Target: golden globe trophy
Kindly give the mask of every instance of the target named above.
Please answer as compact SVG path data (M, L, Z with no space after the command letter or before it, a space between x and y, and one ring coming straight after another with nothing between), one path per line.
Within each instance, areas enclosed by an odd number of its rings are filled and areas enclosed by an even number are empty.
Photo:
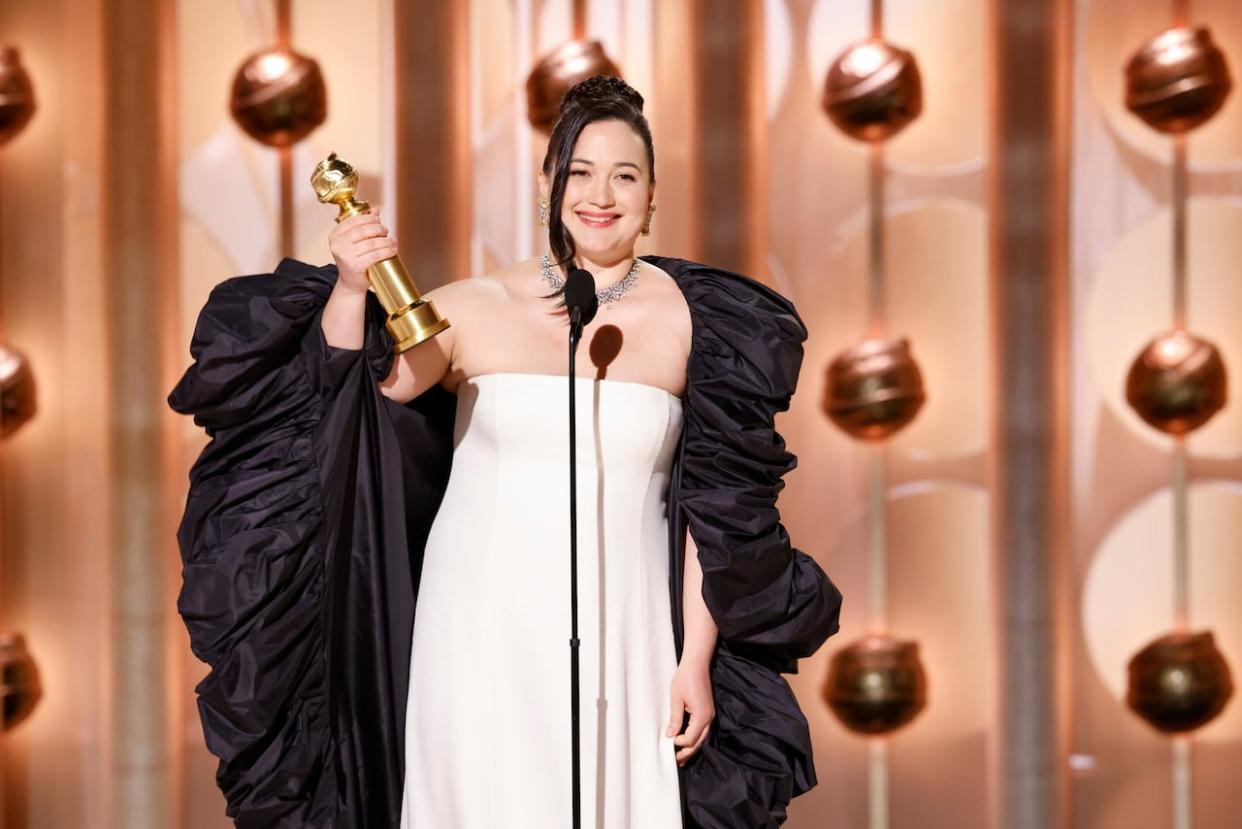
M434 336L449 327L449 322L438 314L430 301L421 297L399 256L394 256L377 263L367 270L368 279L388 316L386 326L395 343L395 352L403 352ZM357 171L333 152L317 165L311 176L311 183L320 202L334 204L340 207L336 222L352 216L369 212L370 204L354 199L358 181Z

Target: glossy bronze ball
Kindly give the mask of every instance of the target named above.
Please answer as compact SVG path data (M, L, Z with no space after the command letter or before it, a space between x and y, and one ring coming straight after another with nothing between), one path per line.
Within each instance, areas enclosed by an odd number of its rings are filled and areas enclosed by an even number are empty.
M35 111L35 101L33 89L29 76L21 64L17 50L11 47L0 49L0 146L5 144L22 130L31 119Z
M906 339L869 338L839 354L828 367L822 407L826 415L841 429L855 438L872 441L885 439L910 423L926 401L922 376Z
M326 87L319 65L315 60L290 50L273 48L251 55L239 68L234 78L231 96L230 110L235 120L247 134L259 142L272 147L288 147L305 138L326 119L327 101Z
M0 344L0 439L7 438L32 419L36 410L36 389L33 375L29 363L21 353Z
M27 718L40 700L42 692L38 669L20 633L0 633L0 696L3 700L3 729L7 731Z
M850 46L830 67L825 84L821 103L830 120L847 135L858 140L871 142L887 140L897 134L919 116L922 110L922 83L916 60L911 53L878 39L872 39Z
M1131 58L1125 70L1127 108L1151 127L1163 133L1185 133L1207 121L1221 109L1233 85L1224 54L1213 41L1208 29L1201 27L1177 27L1165 31L1148 40Z
M565 95L573 85L597 75L621 76L620 70L606 55L600 41L575 39L565 43L540 60L529 75L526 85L528 109L528 119L531 125L545 134L550 134L558 117L561 103Z
M1181 733L1193 730L1209 722L1221 713L1232 695L1233 687L1229 666L1216 646L1211 632L1167 634L1153 641L1137 653L1129 662L1127 704L1140 717L1158 730L1168 733Z
M1129 404L1145 422L1170 435L1184 435L1202 426L1226 405L1227 397L1227 373L1219 351L1213 344L1182 330L1175 330L1161 335L1149 342L1132 364L1126 380L1126 398Z
M825 701L841 722L852 731L870 735L887 734L912 721L927 705L927 679L919 658L917 642L899 641L887 636L869 636L835 653L831 659L829 672L822 691Z

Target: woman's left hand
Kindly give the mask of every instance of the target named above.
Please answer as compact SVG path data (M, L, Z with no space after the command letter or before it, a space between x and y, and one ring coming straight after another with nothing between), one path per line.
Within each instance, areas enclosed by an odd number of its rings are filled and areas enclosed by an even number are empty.
M670 689L671 705L670 719L666 729L666 737L673 737L675 746L679 747L676 754L677 763L681 766L698 751L706 739L715 714L712 690L710 681L709 660L683 659L676 670ZM676 734L688 710L690 719L684 733Z

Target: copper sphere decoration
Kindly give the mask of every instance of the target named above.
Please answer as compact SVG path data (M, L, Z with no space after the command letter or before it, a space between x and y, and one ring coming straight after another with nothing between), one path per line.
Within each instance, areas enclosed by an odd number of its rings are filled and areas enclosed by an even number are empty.
M286 147L297 143L325 121L327 110L326 86L318 62L291 50L273 48L251 55L239 68L234 78L230 106L231 114L244 131L257 141L271 147Z
M21 634L4 632L0 634L0 697L3 701L3 729L7 731L20 723L30 715L41 697L42 690L38 670Z
M11 47L0 49L0 145L5 144L25 127L35 113L35 101L33 89L29 76L21 64L17 50Z
M1131 365L1126 382L1126 400L1143 420L1155 428L1170 435L1184 435L1202 426L1224 407L1227 399L1227 374L1219 350L1211 343L1180 329L1164 333L1149 342Z
M558 117L561 103L568 90L577 83L597 75L621 76L620 70L605 54L602 44L595 40L580 40L575 39L565 43L540 60L530 74L526 82L528 111L528 119L532 126L546 134L550 134Z
M871 39L851 45L830 67L825 83L821 104L831 121L848 136L861 141L875 142L887 140L901 131L920 115L922 110L922 83L916 60L911 53L879 39Z
M1208 120L1220 110L1232 88L1232 84L1225 56L1212 39L1209 30L1203 27L1177 27L1165 31L1148 40L1131 58L1125 70L1127 108L1151 127L1163 133L1175 134L1190 131Z
M1146 722L1164 733L1182 733L1196 729L1214 719L1224 708L1232 695L1233 687L1229 668L1209 631L1195 633L1185 632L1171 633L1154 640L1131 658L1128 668L1127 705Z
M855 438L874 441L885 439L909 424L920 410L926 400L921 372L911 353L908 339L869 338L841 353L829 364L822 403L823 410L833 423Z
M35 384L29 364L25 357L20 353L0 344L0 440L7 438L14 433L34 416L36 408Z
M912 721L927 705L927 681L919 656L917 642L899 641L885 635L874 635L863 639L833 654L822 694L827 704L845 726L854 732L872 735L887 734Z

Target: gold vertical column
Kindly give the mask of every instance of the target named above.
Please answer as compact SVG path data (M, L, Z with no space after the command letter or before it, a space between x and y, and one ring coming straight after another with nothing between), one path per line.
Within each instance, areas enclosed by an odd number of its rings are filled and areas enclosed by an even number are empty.
M279 169L279 221L280 253L282 257L292 257L296 255L295 216L293 190L293 146L283 146L278 149ZM292 42L291 0L276 0L276 35L277 45L280 49L291 50Z
M992 530L997 577L999 693L999 825L1014 829L1054 829L1067 825L1066 726L1065 622L1069 609L1066 603L1068 395L1067 257L1070 7L1068 0L1045 0L1024 4L992 2L993 91L994 127L992 154L991 326L993 347Z
M888 634L888 593L887 470L886 463L888 442L865 447L869 457L868 520L868 552L871 612L871 633L881 635ZM889 829L890 778L889 771L889 736L876 735L868 738L868 829Z
M1188 539L1188 458L1186 435L1175 436L1171 464L1173 507L1174 563L1173 581L1174 599L1174 628L1182 633L1190 629L1189 560ZM1187 136L1183 133L1175 136L1171 178L1173 226L1172 241L1172 299L1174 327L1180 331L1186 328L1187 250L1187 202L1189 194ZM1194 821L1193 784L1193 736L1186 734L1172 737L1170 741L1171 753L1172 829L1192 829ZM1174 26L1190 25L1190 0L1173 0Z
M693 162L697 166L694 212L704 217L698 222L697 257L710 264L735 270L761 280L766 280L767 168L763 3L753 2L711 3L706 0L693 0L692 38L685 44L693 54L695 129Z
M178 489L170 484L172 417L166 405L177 322L175 233L177 217L173 99L175 70L173 0L115 0L104 5L105 153L108 159L101 199L106 295L105 322L109 384L107 416L111 431L110 482L112 635L111 640L111 826L137 829L179 827L179 745L171 687L179 687L174 636L177 559L172 518L176 509L167 494Z
M885 142L873 141L869 147L868 183L869 241L868 318L868 337L884 337L887 333L887 263L885 239L886 177ZM886 441L868 448L871 455L869 467L870 486L868 503L869 531L870 597L872 608L872 632L883 635L888 633L888 618L887 449L890 444ZM868 817L870 829L888 829L890 812L889 735L876 735L869 738L868 788L869 792ZM884 0L871 0L871 36L877 40L883 37Z
M1171 174L1171 194L1173 223L1172 236L1172 293L1173 327L1179 330L1186 329L1187 244L1187 201L1188 197L1187 138L1184 133L1174 137L1173 164ZM1185 435L1175 436L1172 463L1172 483L1174 506L1174 570L1173 577L1175 618L1174 623L1176 629L1184 633L1189 627L1189 598L1187 532L1187 456ZM1179 25L1186 25L1184 7L1179 6L1175 18Z
M573 36L576 39L586 39L587 35L587 8L588 4L587 0L572 0Z
M874 141L869 148L869 200L868 204L869 222L868 337L883 337L886 332L885 310L887 306L886 295L886 259L884 226L885 214L885 185L886 173L884 143Z
M698 120L696 107L688 105L700 97L694 69L696 62L687 45L697 40L696 13L689 3L655 2L653 6L653 89L644 91L646 114L650 121L657 150L657 184L655 201L659 209L653 220L650 251L701 260L699 227L708 223L699 213L698 192L699 169Z
M413 3L395 2L394 7L396 94L396 200L397 226L388 225L397 237L399 251L419 288L425 291L455 279L469 276L472 217L469 115L469 2Z
M5 480L4 447L0 442L0 630L9 630L6 604L4 600L8 581L5 535L6 531L5 512L6 503ZM0 827L4 827L6 823L5 770L4 766L5 752L0 751ZM0 258L0 344L4 343L3 286L3 260ZM2 157L0 157L0 182L3 181ZM3 220L0 214L0 237L2 237ZM0 207L4 204L0 198Z

